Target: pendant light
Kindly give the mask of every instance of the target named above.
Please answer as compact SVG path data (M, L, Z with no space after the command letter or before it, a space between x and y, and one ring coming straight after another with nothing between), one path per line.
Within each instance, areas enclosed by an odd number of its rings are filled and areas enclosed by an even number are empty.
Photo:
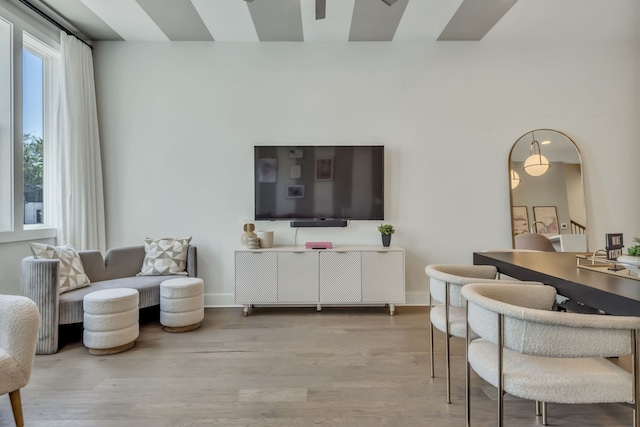
M533 141L530 145L530 156L525 160L523 169L527 173L532 176L540 176L544 174L550 168L550 164L547 158L541 154L540 146L539 142L535 138L533 130L532 133L532 137Z
M512 168L511 170L510 177L511 188L512 190L516 188L520 183L521 179L518 173Z

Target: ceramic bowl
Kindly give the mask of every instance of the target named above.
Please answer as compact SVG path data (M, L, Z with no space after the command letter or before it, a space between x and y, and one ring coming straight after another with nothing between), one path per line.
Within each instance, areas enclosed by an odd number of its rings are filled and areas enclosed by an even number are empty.
M626 256L621 256L617 257L617 262L621 265L630 270L640 275L640 257L633 256L629 256L625 255Z
M640 256L633 256L623 255L625 256L621 256L617 257L617 261L621 263L629 264L634 265L640 265Z

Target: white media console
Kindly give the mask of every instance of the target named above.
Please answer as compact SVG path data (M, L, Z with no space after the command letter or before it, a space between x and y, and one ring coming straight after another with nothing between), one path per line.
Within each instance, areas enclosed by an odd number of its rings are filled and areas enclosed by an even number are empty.
M235 250L235 303L244 305L244 316L248 315L249 307L254 304L286 304L297 305L316 304L319 312L323 304L332 305L362 305L384 303L389 305L391 315L395 315L395 303L405 303L405 256L404 249L397 247L363 246L350 246L319 250L308 250L303 247L276 247L267 249L245 250Z

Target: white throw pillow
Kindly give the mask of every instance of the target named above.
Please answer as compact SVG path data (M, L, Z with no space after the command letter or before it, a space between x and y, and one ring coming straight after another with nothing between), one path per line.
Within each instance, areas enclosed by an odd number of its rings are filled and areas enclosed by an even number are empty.
M31 242L30 244L32 252L35 258L44 259L55 259L59 260L59 282L58 286L60 294L90 285L90 281L88 277L85 273L81 259L76 250L71 245L57 246Z
M186 268L187 253L191 237L184 238L163 238L159 239L145 238L145 256L141 270L138 275L187 275Z

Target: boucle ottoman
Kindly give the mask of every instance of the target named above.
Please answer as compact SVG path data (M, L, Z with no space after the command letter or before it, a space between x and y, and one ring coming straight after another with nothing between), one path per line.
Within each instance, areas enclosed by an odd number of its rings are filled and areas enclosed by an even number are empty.
M201 279L192 277L185 277L166 280L160 284L160 323L164 326L164 330L170 332L184 332L196 329L199 327L204 317L204 284Z
M101 290L87 294L83 299L84 321L83 344L88 347L90 353L96 355L115 354L133 347L135 339L139 336L139 294L137 290L125 288L114 288Z

